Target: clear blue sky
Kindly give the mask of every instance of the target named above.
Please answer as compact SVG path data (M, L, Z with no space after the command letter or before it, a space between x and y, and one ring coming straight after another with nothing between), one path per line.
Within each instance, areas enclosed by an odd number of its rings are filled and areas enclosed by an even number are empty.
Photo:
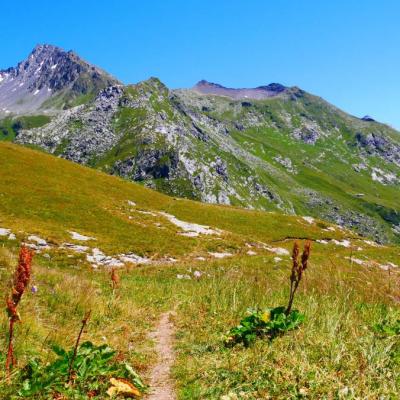
M400 1L395 0L206 0L78 1L23 1L3 1L1 5L1 18L0 69L12 66L26 57L36 43L48 43L74 50L87 60L105 69L124 82L133 83L155 75L170 87L191 87L197 80L205 79L234 87L248 87L277 82L287 85L295 85L324 98L346 111L358 116L368 114L400 129Z

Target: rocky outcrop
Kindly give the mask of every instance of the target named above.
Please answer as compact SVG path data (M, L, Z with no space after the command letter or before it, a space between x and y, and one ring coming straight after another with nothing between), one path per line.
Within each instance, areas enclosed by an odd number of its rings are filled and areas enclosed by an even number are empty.
M367 122L376 122L375 119L374 119L368 115L366 115L360 119Z
M295 129L293 132L293 137L297 139L297 140L301 140L305 143L310 144L315 144L315 143L319 137L320 136L318 131L312 128L301 128L303 129L298 128L300 129Z
M114 130L112 124L113 117L118 108L123 91L121 86L110 86L100 92L93 103L88 107L79 106L60 114L44 127L28 130L24 130L20 131L16 139L18 143L30 144L42 147L48 151L62 156L73 161L81 163L87 163L110 150L118 140L118 135Z
M392 162L400 166L400 136L399 139L399 143L396 143L384 134L378 132L374 133L367 133L357 132L355 137L356 139L357 145L370 154L376 155L381 157L388 161Z
M170 152L163 150L153 149L149 149L141 152L135 157L128 158L123 160L116 161L113 167L112 172L117 175L137 181L143 181L153 179L170 179L177 172L179 161L179 154L174 152Z

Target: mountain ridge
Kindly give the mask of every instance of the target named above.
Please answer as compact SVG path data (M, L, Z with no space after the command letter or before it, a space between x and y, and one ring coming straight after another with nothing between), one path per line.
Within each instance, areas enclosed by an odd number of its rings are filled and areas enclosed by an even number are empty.
M254 88L229 88L219 84L215 83L209 82L203 79L196 84L192 89L200 93L205 94L210 94L222 96L226 96L235 99L258 99L258 100L276 96L288 90L288 88L278 83L271 83L267 85L261 86Z
M170 89L155 77L133 85L122 85L118 82L98 90L96 95L77 106L60 111L49 120L37 126L21 127L15 134L16 143L40 147L51 153L145 185L171 195L195 199L210 203L230 204L235 206L319 217L356 230L362 234L383 242L400 240L400 211L394 199L399 195L400 169L400 137L396 131L380 123L351 116L325 101L298 88L272 84L252 89L231 89L202 80L192 89ZM248 95L258 96L261 91L264 98L243 98Z

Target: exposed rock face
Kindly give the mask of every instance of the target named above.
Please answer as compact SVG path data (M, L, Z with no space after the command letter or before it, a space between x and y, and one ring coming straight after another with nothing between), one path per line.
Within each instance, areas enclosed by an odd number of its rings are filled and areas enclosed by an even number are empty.
M78 106L60 114L44 127L28 130L21 131L16 140L19 143L31 144L40 146L53 153L61 154L66 158L79 163L89 163L90 160L103 154L113 147L118 140L118 136L114 131L112 125L112 119L118 107L119 100L123 92L122 87L118 86L110 86L99 93L93 104L89 107Z
M395 163L400 166L400 144L396 144L383 134L378 132L365 134L366 133L357 132L356 137L357 144L361 147L366 150L367 153L376 155L380 156L389 161Z
M292 162L290 158L286 157L285 158L279 155L275 157L274 156L274 160L283 166L289 172L293 174L297 173L297 171Z
M0 71L0 116L15 113L20 114L38 110L46 100L48 100L64 91L66 99L60 106L64 105L66 101L78 96L96 92L105 87L117 82L106 73L82 60L72 51L67 52L57 47L49 45L37 45L25 61L21 62L15 67Z
M347 209L335 201L331 198L322 196L316 192L310 191L308 194L308 204L322 218L333 222L340 226L343 226L356 231L365 236L372 237L379 243L384 243L389 240L387 234L381 225L374 223L374 219L367 215L356 211Z
M143 181L151 179L170 179L178 168L179 160L179 153L169 153L165 151L157 149L150 149L142 152L135 158L129 158L124 160L118 161L114 164L113 171L116 174L127 178L131 178L136 181Z
M229 180L228 179L227 165L226 164L220 157L217 157L215 161L210 165L214 167L218 175L220 175L223 179L225 181Z
M320 136L320 133L315 129L311 127L310 128L306 127L305 127L301 129L298 129L300 128L294 130L293 133L293 137L299 140L301 140L305 143L314 145Z

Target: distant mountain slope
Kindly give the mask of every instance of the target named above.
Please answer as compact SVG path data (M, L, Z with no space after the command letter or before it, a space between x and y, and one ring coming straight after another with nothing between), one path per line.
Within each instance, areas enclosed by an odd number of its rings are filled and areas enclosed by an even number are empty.
M62 108L79 103L87 96L94 96L100 90L117 82L116 80L100 69L84 61L71 51L67 52L57 47L49 45L37 45L25 61L21 62L15 67L0 71L0 115L29 113L42 109Z
M45 238L52 250L82 253L89 253L90 248L97 249L114 258L124 259L128 253L134 259L133 252L138 258L138 262L170 262L169 257L184 259L199 257L218 258L218 254L245 255L253 246L253 252L275 254L273 242L282 241L291 236L340 241L346 238L360 240L354 233L333 227L327 231L328 224L317 221L310 223L302 218L200 203L182 199L173 198L138 185L46 154L9 143L0 143L0 157L2 164L0 171L0 243L9 236L8 230L22 240L41 246L36 237ZM264 242L265 246L259 243L257 249L253 242ZM77 247L83 244L87 249ZM94 262L89 256L88 261Z
M54 154L143 184L169 194L215 203L319 217L356 230L381 242L400 240L400 146L400 133L369 118L360 119L350 116L325 101L298 88L273 84L253 89L230 89L203 81L190 90L170 90L155 77L135 85L112 85L100 91L94 99L60 113L51 120L26 121L10 118L3 123L3 131L7 133L10 126L15 128L11 136L16 142L40 147Z

